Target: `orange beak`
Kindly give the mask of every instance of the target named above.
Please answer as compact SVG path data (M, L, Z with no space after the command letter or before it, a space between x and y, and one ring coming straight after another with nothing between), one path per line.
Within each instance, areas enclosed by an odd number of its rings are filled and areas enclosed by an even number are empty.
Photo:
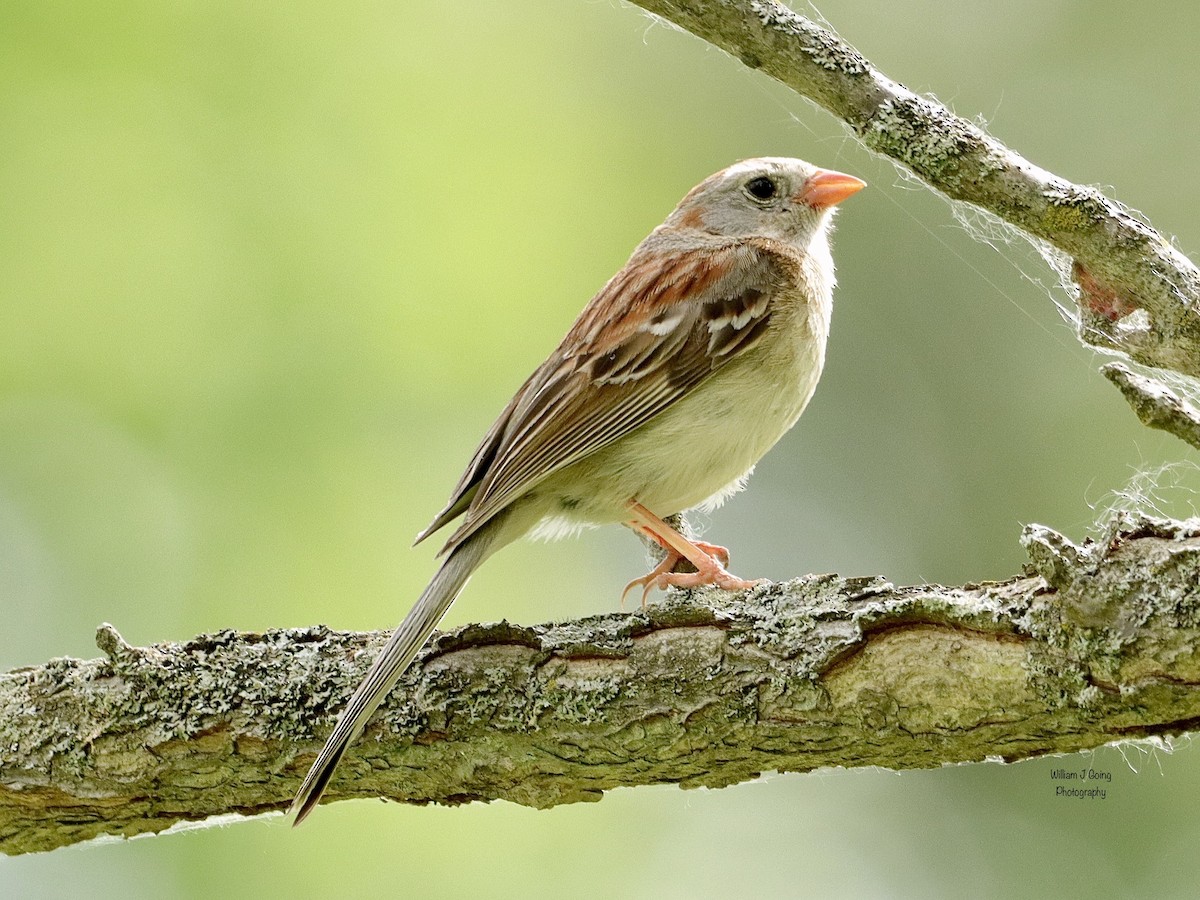
M853 176L829 170L817 170L804 184L795 199L817 209L823 209L837 204L866 187L866 183L860 179Z

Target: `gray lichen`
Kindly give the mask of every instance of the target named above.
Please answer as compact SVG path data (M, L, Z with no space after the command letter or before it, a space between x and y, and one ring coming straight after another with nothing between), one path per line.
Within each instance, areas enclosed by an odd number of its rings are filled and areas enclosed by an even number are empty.
M865 75L871 71L870 65L862 55L827 30L816 26L812 22L778 3L751 0L750 8L765 28L802 39L806 56L822 68L849 76Z
M859 133L864 143L871 149L895 159L952 196L963 195L963 187L956 182L962 177L963 160L972 162L970 174L976 180L997 166L992 160L985 136L976 126L951 114L940 104L904 91L885 99Z

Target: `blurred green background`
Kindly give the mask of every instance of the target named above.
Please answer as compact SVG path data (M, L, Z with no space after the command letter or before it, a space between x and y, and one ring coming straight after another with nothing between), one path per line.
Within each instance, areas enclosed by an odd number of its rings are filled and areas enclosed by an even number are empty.
M708 46L620 3L573 0L465 4L181 2L5 1L0 12L0 671L61 655L94 656L93 627L109 620L137 644L220 630L328 623L339 628L390 628L433 572L433 546L407 547L445 498L486 426L598 287L695 181L740 157L791 154L863 176L872 186L841 213L835 248L840 280L826 377L801 425L763 462L746 492L710 518L708 535L731 545L738 574L781 578L821 571L884 575L900 583L1005 577L1021 566L1020 525L1042 521L1078 539L1131 477L1173 461L1155 501L1165 514L1193 515L1197 455L1176 439L1142 428L1053 309L1055 277L1021 242L999 254L955 225L950 207L859 148L828 115ZM536 812L504 804L425 810L358 801L326 808L295 833L280 819L0 862L4 897L457 896L1195 896L1200 750L1183 740L1175 750L1103 750L1068 762L1113 772L1107 801L1055 800L1049 761L907 773L853 771L781 776L716 792L616 791L599 804ZM819 11L893 78L937 95L1042 166L1137 205L1197 259L1198 4L1031 0L1001 4L825 0ZM446 621L540 621L614 609L621 584L645 569L641 546L617 528L556 545L516 545L487 564Z

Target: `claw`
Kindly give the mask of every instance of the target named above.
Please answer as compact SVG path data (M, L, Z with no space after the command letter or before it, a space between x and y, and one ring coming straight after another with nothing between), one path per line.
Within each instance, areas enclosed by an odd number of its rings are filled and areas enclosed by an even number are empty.
M664 576L669 575L674 566L684 557L672 550L668 550L666 557L655 568L645 575L630 581L625 587L621 596L621 607L623 611L627 593L636 586L642 586L641 607L646 609L648 596L653 588L659 585L659 580Z

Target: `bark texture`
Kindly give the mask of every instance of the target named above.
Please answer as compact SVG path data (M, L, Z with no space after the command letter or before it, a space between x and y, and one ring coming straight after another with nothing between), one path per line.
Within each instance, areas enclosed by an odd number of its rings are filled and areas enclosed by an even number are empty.
M1027 527L1022 539L1032 560L1027 571L1001 583L896 588L881 579L814 576L731 595L717 591L675 592L645 610L531 628L504 623L468 627L434 637L338 770L326 798L381 797L416 803L503 799L535 807L598 799L610 788L655 783L719 787L775 771L870 765L898 769L1076 751L1121 739L1186 732L1200 721L1200 523L1124 517L1099 541L1078 546L1043 526ZM340 709L386 636L314 629L202 636L186 643L132 648L107 624L97 632L104 659L63 659L0 676L0 851L11 854L51 849L103 835L130 836L228 814L249 815L284 810Z
M916 94L884 75L868 59L830 30L772 0L634 0L640 6L721 48L752 68L759 69L839 117L867 147L900 163L930 186L955 200L969 203L1059 250L1069 260L1062 273L1071 286L1079 307L1080 338L1093 345L1121 351L1137 362L1200 378L1200 270L1139 215L1094 187L1075 184L1040 168L934 100Z
M1120 363L1111 363L1103 366L1102 371L1123 393L1141 422L1147 426L1171 433L1200 450L1200 411L1177 392L1159 380L1135 373Z

